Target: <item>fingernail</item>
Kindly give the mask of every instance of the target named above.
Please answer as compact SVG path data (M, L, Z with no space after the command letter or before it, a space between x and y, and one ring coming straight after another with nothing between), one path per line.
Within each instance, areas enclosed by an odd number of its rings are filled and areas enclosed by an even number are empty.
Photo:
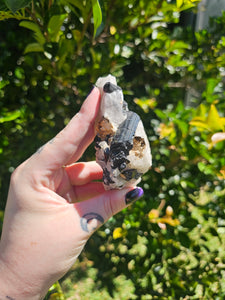
M142 197L144 193L142 188L138 187L128 192L125 196L125 202L128 206L131 203L135 202L137 200L141 197Z

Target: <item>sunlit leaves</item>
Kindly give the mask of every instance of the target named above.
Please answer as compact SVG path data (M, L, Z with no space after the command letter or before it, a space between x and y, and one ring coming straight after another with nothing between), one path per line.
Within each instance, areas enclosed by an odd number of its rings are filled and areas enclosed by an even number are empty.
M25 48L24 53L26 54L32 52L43 52L44 50L44 45L46 41L46 39L39 25L33 22L29 21L23 21L18 24L22 27L26 28L34 32L34 37L37 42L28 44Z
M225 118L221 117L220 116L218 111L217 110L215 105L211 105L210 108L206 122L209 128L209 130L213 131L213 132L218 130L224 130L225 126Z
M203 93L203 97L204 95L205 97L207 101L207 102L211 103L216 100L217 94L215 92L216 87L218 87L219 81L219 79L217 78L211 78L207 80L206 89Z
M6 11L2 10L4 11L0 11L0 21L9 19L13 19L20 20L29 19L29 17L25 16L25 14L20 12L20 11L15 12L17 13L13 13L10 11Z
M22 112L22 110L16 110L14 111L6 111L1 113L0 119L0 123L8 122L13 121L17 119L21 116Z
M61 30L60 30L62 25L64 21L67 16L67 14L63 14L59 15L55 15L50 18L48 25L48 30L51 42L58 42L59 40L60 35L63 34Z
M116 227L113 232L113 238L116 239L125 237L127 234L127 230L121 227Z
M166 208L165 215L162 215L161 210L162 206L160 203L160 206L156 209L151 209L148 215L149 222L158 224L158 226L162 229L166 229L166 224L174 227L179 225L180 223L180 222L177 218L173 218L173 209L171 206L167 206ZM164 205L166 203L160 202Z
M162 139L166 137L172 137L172 138L176 135L174 125L171 121L169 124L161 123L158 129L158 131L160 135L160 139Z
M25 54L32 52L44 52L44 49L42 45L38 43L31 43L27 45L24 51L24 55Z
M66 300L61 287L59 282L58 281L52 285L48 292L48 295L46 295L46 299L47 298L50 300Z
M4 88L5 86L9 84L9 81L5 80L0 80L0 90Z
M217 175L219 179L224 180L225 180L225 167L224 165L220 171L219 169L219 173Z
M196 2L200 2L202 0L176 0L177 6L179 9L188 9L194 7Z
M21 23L20 21L20 26L28 29L34 32L34 34L35 38L40 45L43 45L44 44L46 40L41 30L40 26L35 23L31 21L22 21Z
M98 29L102 22L102 13L100 5L98 0L92 0L93 17L94 23L94 36L96 36L97 32Z
M224 131L225 127L225 118L220 116L214 104L211 105L207 115L206 114L205 116L203 111L206 111L206 108L202 104L199 111L200 114L195 116L190 122L190 125L198 127L201 130L207 130L211 132L222 131Z
M115 34L117 30L116 30L115 26L110 26L110 34L113 35Z
M150 109L153 109L157 104L156 100L155 98L147 99L140 99L136 98L135 97L134 102L142 108L145 113L148 113Z

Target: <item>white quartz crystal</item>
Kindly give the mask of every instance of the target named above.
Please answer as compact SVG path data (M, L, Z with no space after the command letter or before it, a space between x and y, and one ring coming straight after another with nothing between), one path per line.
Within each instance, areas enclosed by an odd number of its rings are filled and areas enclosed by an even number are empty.
M99 89L101 93L101 103L95 126L96 134L95 142L96 154L96 160L103 170L103 182L106 190L113 189L120 189L124 187L134 186L141 181L141 176L148 171L152 164L152 160L150 146L140 117L135 113L129 110L126 102L124 101L122 89L117 85L115 76L109 75L106 77L101 77L97 80L96 85Z

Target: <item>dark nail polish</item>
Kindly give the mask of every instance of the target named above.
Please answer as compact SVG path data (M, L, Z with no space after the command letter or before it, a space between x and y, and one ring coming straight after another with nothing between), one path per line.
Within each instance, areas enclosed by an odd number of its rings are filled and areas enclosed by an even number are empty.
M142 188L138 187L128 192L125 197L125 203L128 205L133 202L134 202L139 199L139 198L143 196L144 193Z

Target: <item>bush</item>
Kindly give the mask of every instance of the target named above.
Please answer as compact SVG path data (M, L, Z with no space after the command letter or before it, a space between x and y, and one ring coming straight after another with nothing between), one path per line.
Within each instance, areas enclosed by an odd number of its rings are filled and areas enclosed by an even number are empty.
M2 6L0 14L2 36L0 66L0 92L1 104L0 108L1 138L0 143L1 163L0 167L1 209L4 210L10 174L16 166L59 131L77 111L89 90L98 77L110 73L116 76L119 84L123 89L130 108L138 112L142 118L151 144L153 159L152 169L144 176L141 184L145 191L145 197L113 218L91 238L84 253L72 273L60 282L67 296L72 293L74 281L79 285L76 273L86 266L88 276L98 283L98 292L95 284L88 286L94 299L102 299L101 294L108 299L201 299L222 299L225 295L224 267L225 235L224 183L225 175L224 141L225 129L224 75L225 47L224 35L225 15L211 21L210 30L195 31L190 27L182 26L182 14L194 14L198 1L189 0L165 1L158 0L122 1L99 1L54 0L33 2L24 8L15 5L22 1L7 1L14 13ZM89 160L94 158L94 148L92 144L82 159Z

